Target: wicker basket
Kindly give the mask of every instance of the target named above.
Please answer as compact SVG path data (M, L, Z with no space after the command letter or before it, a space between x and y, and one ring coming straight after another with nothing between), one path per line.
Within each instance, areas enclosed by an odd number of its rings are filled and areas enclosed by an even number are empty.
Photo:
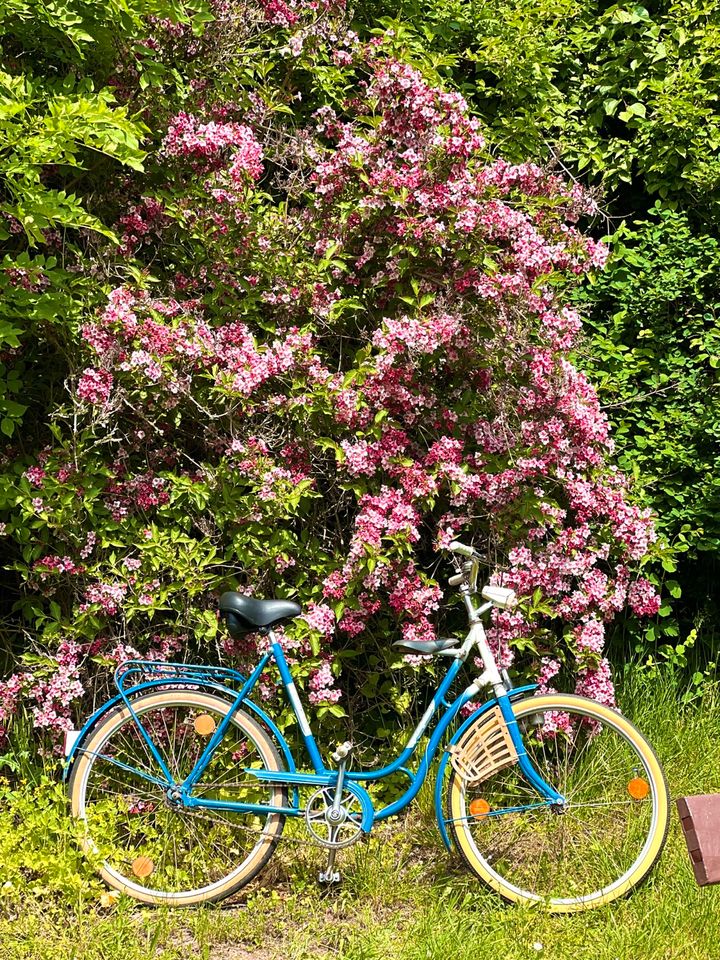
M513 764L517 761L517 754L505 722L498 706L487 712L481 722L472 725L463 737L455 744L450 747L450 759L454 770L469 783L478 783L488 778L495 772Z

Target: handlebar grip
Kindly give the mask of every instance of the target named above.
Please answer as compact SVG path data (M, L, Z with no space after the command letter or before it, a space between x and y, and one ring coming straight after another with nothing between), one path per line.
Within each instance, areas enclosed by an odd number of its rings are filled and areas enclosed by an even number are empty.
M458 541L452 541L448 547L449 551L471 559L474 559L476 555L473 548Z

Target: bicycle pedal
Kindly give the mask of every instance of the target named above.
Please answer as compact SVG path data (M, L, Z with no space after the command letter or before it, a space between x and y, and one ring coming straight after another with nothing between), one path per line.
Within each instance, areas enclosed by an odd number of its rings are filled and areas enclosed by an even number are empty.
M318 880L320 884L328 885L340 883L341 877L339 871L327 870L329 871L320 871Z

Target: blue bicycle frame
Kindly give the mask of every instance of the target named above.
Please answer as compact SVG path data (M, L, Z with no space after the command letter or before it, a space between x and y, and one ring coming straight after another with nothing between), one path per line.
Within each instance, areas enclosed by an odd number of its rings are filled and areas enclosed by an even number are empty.
M116 681L120 694L90 718L75 740L68 757L66 776L76 755L83 752L83 740L100 717L121 700L128 708L158 768L158 776L108 757L104 759L163 789L176 801L187 807L296 816L304 816L299 797L299 787L333 787L338 781L338 771L326 767L311 730L282 648L270 632L270 647L247 679L233 669L132 661L117 669ZM440 762L435 791L435 803L439 829L445 845L450 845L441 806L442 786L451 746L478 717L495 706L499 708L515 747L518 764L528 782L538 791L538 801L527 808L564 803L564 798L540 776L528 756L513 712L513 701L532 693L535 684L507 692L492 658L490 679L483 675L451 701L446 698L468 654L477 641L482 655L487 649L481 624L475 619L468 639L456 654L425 712L404 748L392 763L377 770L345 770L343 785L358 799L362 810L361 830L369 834L374 822L399 813L416 797L424 782L443 738L462 707L476 697L481 686L491 682L495 696L467 718L448 743ZM291 802L283 806L215 800L193 795L193 788L198 783L222 740L236 712L242 708L255 712L278 742L287 763L287 770L246 769L244 773L264 782L275 782L292 788ZM233 702L183 783L176 783L164 759L133 707L136 695L156 687L169 685L211 688ZM275 663L298 725L313 772L299 771L288 745L276 724L249 697L271 660ZM396 800L377 811L363 783L381 780L397 772L403 773L410 781L406 791ZM444 709L428 739L426 747L414 772L406 767L437 712ZM143 674L144 667L155 673L155 679L127 686L128 678ZM240 690L229 689L227 681L234 681Z

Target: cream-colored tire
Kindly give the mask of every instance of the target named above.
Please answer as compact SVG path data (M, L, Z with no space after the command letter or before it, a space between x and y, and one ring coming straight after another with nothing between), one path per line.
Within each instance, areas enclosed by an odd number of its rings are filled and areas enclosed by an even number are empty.
M278 843L285 822L282 814L243 814L211 809L187 810L169 804L164 788L132 774L121 765L134 766L162 779L156 763L143 743L129 709L123 705L113 710L92 729L81 746L68 783L72 815L84 824L80 842L109 886L144 903L189 906L222 900L244 886L264 868ZM283 763L273 740L257 720L240 709L236 714L205 775L198 785L199 792L222 799L287 807L287 787L280 784L263 784L243 772L246 765L281 771ZM215 728L231 707L225 699L206 692L178 688L149 693L133 701L133 709L152 729L160 744L165 742L164 758L178 780L188 773L209 738L208 728Z
M569 913L601 906L629 893L645 879L661 854L668 833L669 797L664 775L655 753L639 731L617 711L575 695L550 694L532 697L513 706L528 753L542 777L568 799L565 807L547 805L524 778L516 762L494 772L485 780L472 785L454 768L447 784L446 806L448 825L458 850L466 865L478 878L509 901L520 904L544 904L549 911Z

